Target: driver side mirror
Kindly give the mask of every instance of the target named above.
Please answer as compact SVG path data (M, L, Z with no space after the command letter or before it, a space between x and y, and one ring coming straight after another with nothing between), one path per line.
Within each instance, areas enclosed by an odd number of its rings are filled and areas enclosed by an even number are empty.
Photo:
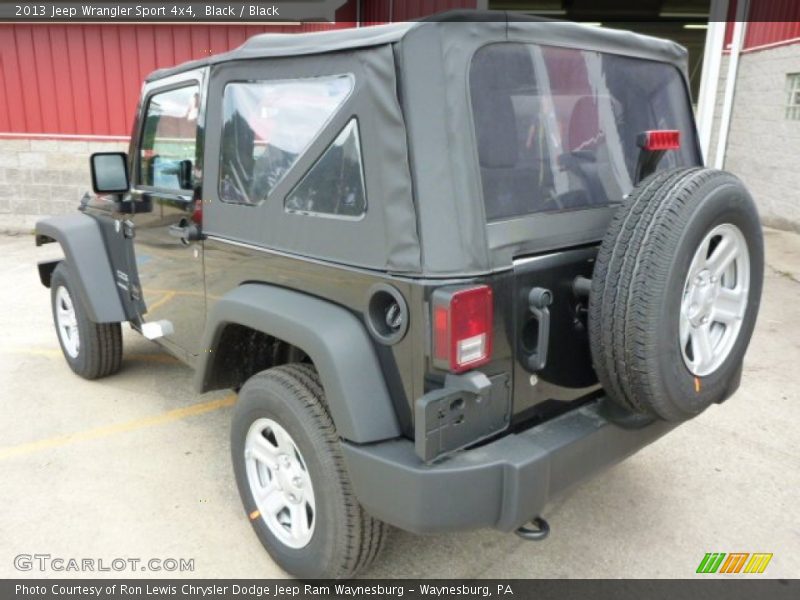
M130 188L127 154L119 152L103 152L91 154L90 161L93 190L99 194L118 194L127 192Z

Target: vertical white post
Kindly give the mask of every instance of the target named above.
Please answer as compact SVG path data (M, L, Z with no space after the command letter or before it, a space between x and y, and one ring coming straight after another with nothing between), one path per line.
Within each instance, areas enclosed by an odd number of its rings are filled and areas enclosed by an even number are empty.
M735 87L739 60L746 27L748 0L739 0L736 13L736 21L734 27L730 58L727 72L719 135L715 156L714 167L718 169L723 169L732 112Z
M699 139L703 155L704 162L708 163L715 107L718 88L726 25L725 19L728 11L728 0L712 0L709 15L709 22L706 37L699 92L697 104L697 120Z

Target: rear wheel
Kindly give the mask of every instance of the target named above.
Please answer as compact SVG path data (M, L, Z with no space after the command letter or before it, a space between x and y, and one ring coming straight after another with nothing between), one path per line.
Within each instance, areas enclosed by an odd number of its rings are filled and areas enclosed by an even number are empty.
M752 198L738 179L727 172L700 168L670 170L653 175L637 186L620 208L607 233L597 257L590 298L589 328L593 363L599 379L611 399L629 409L653 414L669 421L693 417L714 402L723 401L736 386L743 358L753 331L760 301L763 272L763 240L758 215Z
M122 337L120 323L95 323L90 319L73 282L73 275L65 263L61 261L54 270L51 279L51 301L54 322L60 345L65 358L71 369L77 374L87 379L96 379L110 375L120 370L122 355Z
M231 437L232 458L237 484L246 512L259 539L274 560L288 573L303 578L347 578L366 567L376 558L386 537L387 526L366 513L355 498L340 449L340 441L325 404L324 393L316 371L309 365L296 363L266 370L250 378L241 389L233 418Z

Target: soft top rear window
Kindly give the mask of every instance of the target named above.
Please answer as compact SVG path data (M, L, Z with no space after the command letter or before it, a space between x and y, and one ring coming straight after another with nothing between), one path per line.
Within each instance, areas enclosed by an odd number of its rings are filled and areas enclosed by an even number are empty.
M536 213L599 207L620 201L633 187L639 149L636 143L638 134L649 129L679 129L682 148L665 153L658 170L700 164L688 94L681 73L674 65L592 51L517 43L496 43L481 48L473 58L470 74L470 86L487 220L494 221Z

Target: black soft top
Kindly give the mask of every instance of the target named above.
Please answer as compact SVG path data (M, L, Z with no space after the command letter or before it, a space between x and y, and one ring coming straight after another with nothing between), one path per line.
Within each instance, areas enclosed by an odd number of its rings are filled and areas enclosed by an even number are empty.
M471 276L511 267L514 256L570 245L593 243L603 238L614 209L610 206L589 210L538 214L487 225L468 81L473 56L486 45L509 42L564 47L672 64L680 72L686 86L685 111L690 112L685 49L673 42L627 32L545 19L523 18L503 12L463 11L446 13L430 20L303 34L268 34L255 36L235 50L151 74L150 81L213 65L208 76L206 155L218 156L222 137L221 104L227 82L267 77L273 79L307 78L348 73L355 78L354 92L316 138L283 184L289 190L355 114L358 118L359 134L364 148L364 173L370 208L359 222L336 219L299 219L285 211L282 202L266 202L243 219L240 212L227 210L222 202L209 202L208 222L219 221L221 235L277 249L366 268L437 277ZM204 179L208 182L218 181L218 161L206 161ZM214 198L214 183L209 183L207 198Z
M224 62L249 59L313 55L371 47L405 41L411 31L440 23L491 23L520 24L531 33L531 41L542 41L535 35L545 27L557 35L559 45L578 48L590 47L608 52L673 63L680 67L686 61L686 51L682 46L670 41L630 32L583 25L576 23L515 14L503 11L459 11L450 11L422 20L365 27L306 33L274 33L256 35L234 50L181 64L170 68L156 70L147 77L148 82L197 68ZM471 29L460 27L447 27L441 30L449 36L471 36ZM532 24L529 28L524 27L524 23Z

